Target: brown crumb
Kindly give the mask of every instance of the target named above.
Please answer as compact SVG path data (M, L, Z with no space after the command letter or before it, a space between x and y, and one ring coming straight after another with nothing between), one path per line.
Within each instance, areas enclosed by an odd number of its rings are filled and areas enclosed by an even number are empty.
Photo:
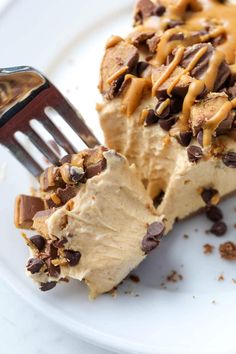
M224 281L225 279L223 275L224 274L222 274L218 276L217 280L220 281Z
M180 281L184 280L183 279L183 276L175 271L172 271L168 276L167 274L166 281L169 282L175 282L173 283Z
M139 283L140 281L140 280L139 276L135 275L136 274L131 274L129 277L130 280L135 283Z
M230 241L224 243L219 246L219 251L222 258L229 260L236 260L236 244Z
M203 245L203 250L204 254L211 254L213 252L214 246L210 244L207 244Z
M184 239L188 239L189 237L189 235L185 234L183 236Z

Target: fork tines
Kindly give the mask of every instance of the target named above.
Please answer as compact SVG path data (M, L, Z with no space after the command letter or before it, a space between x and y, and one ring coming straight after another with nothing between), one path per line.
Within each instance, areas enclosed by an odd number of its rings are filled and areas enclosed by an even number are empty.
M0 105L0 110L2 114L0 118L0 143L6 146L23 165L36 177L40 175L43 169L40 166L17 140L14 134L19 131L26 135L39 151L53 164L57 165L59 161L57 154L49 147L35 130L31 127L30 123L32 119L37 119L53 137L56 143L64 149L68 154L77 153L72 144L45 113L45 108L50 107L57 111L87 146L91 148L100 144L94 135L85 123L81 116L64 97L50 81L46 79L43 75L34 69L29 67L18 67L0 70L0 85L7 91L5 94L8 99Z

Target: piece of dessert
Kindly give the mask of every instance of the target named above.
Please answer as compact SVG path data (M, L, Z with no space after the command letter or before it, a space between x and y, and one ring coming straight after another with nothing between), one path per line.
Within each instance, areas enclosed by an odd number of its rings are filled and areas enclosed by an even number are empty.
M85 150L77 154L64 156L59 167L52 166L45 170L40 179L40 190L38 196L20 196L16 199L15 216L15 223L18 228L31 228L38 234L30 238L23 234L30 249L30 257L26 266L28 275L37 282L43 291L50 290L60 281L65 281L71 278L85 281L90 290L90 295L93 299L99 294L110 291L124 279L146 256L153 249L158 245L164 231L163 217L159 217L137 174L135 166L130 166L127 159L114 151L101 147L91 150Z
M114 149L127 157L130 163L135 163L141 175L142 180L149 194L157 206L158 213L164 214L167 219L166 233L171 229L175 220L184 218L207 205L216 203L224 196L236 191L236 132L235 128L236 88L236 67L235 63L236 43L235 19L236 13L236 6L227 2L212 0L199 1L195 0L139 0L136 6L134 20L134 30L125 38L114 36L107 42L105 54L101 65L100 82L99 87L105 101L98 106L101 125L103 129L107 146ZM205 194L210 196L206 201Z

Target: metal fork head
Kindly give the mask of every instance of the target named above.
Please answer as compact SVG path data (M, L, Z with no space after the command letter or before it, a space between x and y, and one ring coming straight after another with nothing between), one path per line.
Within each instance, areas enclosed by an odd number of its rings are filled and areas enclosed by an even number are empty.
M0 69L0 144L6 146L23 165L37 178L42 172L41 167L15 138L15 133L19 131L26 135L42 154L53 164L58 164L59 158L55 153L31 127L29 122L33 119L37 119L49 132L53 137L56 143L62 147L68 153L76 153L74 147L66 137L48 117L45 113L45 108L50 107L55 109L84 142L90 148L100 144L97 139L85 123L82 117L72 106L52 83L43 75L39 71L27 66L19 66L10 68Z

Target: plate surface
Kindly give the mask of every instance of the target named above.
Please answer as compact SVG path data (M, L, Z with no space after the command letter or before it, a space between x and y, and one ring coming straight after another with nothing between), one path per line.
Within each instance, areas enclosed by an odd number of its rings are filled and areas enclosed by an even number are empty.
M0 226L1 236L0 259L0 273L12 286L16 291L39 310L62 326L85 340L117 352L138 353L222 353L235 352L236 310L236 285L233 280L236 276L236 263L221 260L218 251L218 245L223 242L236 239L234 225L236 221L236 199L232 198L221 204L229 230L226 236L217 238L204 232L211 226L204 216L199 216L176 225L175 229L164 241L161 248L153 252L135 272L142 279L137 285L127 279L119 288L117 298L105 294L93 302L88 301L86 287L73 281L68 286L61 285L51 292L41 294L26 276L23 271L27 253L19 232L13 226L13 205L15 196L19 193L28 193L31 180L27 172L0 146ZM132 1L123 0L118 3L102 0L98 2L70 0L69 5L67 0L42 0L34 4L29 0L15 2L6 11L0 22L0 33L4 50L1 56L1 67L19 64L27 64L35 66L44 71L81 112L95 132L103 140L94 105L100 100L96 87L98 80L98 69L106 39L111 34L125 34L130 27L131 21ZM174 270L182 275L184 280L174 283L166 282L166 277ZM203 246L206 242L215 246L214 252L210 255L203 254ZM220 275L224 275L224 281L217 281ZM32 14L24 21L26 12Z

